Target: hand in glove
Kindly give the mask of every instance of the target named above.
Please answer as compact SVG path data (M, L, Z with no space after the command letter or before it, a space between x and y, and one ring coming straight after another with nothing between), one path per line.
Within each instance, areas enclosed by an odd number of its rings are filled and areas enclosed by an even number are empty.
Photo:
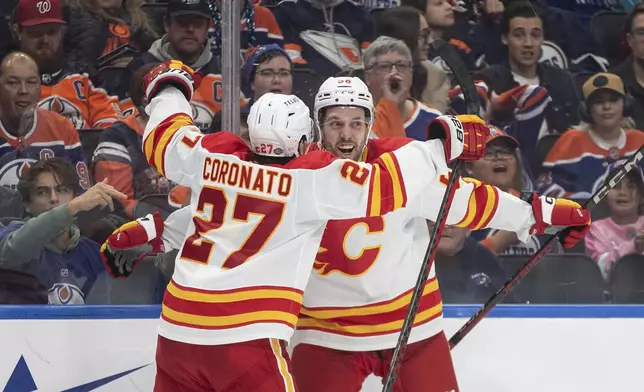
M445 116L445 115L436 118L430 122L428 129L428 140L435 139L443 139L447 162L449 163L456 159L460 159L464 161L474 161L479 159L484 155L486 147L486 142L490 132L488 127L480 117L473 115Z
M590 212L582 207L578 203L564 199L560 199L544 196L539 197L535 192L531 201L534 217L536 222L531 228L530 233L539 235L545 233L550 226L558 226L566 229L560 239L565 248L572 248L586 233L590 229L591 221Z
M101 257L106 266L108 271L112 277L126 277L130 275L137 263L149 254L164 253L164 246L161 237L163 233L164 225L163 219L157 211L137 220L126 224L117 229L108 238L101 248Z
M156 66L146 74L143 80L143 89L148 103L149 101L166 87L171 86L175 87L181 91L189 102L194 92L198 87L201 79L201 75L179 61L175 60L170 60Z

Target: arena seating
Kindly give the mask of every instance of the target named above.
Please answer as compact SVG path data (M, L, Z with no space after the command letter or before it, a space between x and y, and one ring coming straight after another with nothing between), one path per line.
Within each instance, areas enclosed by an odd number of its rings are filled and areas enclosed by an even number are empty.
M513 291L520 302L540 304L604 303L605 291L603 278L596 263L584 255L576 254L565 254L561 255L547 255ZM513 275L528 260L530 256L500 256L499 259L509 275Z

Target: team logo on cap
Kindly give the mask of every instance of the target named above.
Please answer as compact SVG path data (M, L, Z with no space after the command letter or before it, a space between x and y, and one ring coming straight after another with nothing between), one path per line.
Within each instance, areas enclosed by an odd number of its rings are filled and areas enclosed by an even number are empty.
M40 1L36 3L36 6L40 14L45 14L51 11L51 2L48 0L43 0L45 1Z

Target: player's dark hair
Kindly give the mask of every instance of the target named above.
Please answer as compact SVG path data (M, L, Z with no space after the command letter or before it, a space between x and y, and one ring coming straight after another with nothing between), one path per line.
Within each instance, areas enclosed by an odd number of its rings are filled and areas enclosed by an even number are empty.
M634 20L637 16L642 15L644 14L644 3L643 3L636 5L632 10L627 16L624 25L624 30L625 34L632 33L633 24Z
M525 18L532 18L534 17L542 19L541 16L542 14L540 8L535 4L533 4L529 1L520 0L522 1L514 1L507 6L504 11L500 21L500 29L503 36L509 34L509 26L512 19L520 17Z
M80 190L79 179L75 169L71 162L64 158L56 157L38 161L23 174L18 183L17 189L25 203L31 202L31 196L35 188L37 179L39 175L46 173L52 174L58 183L72 190L74 196L80 194Z

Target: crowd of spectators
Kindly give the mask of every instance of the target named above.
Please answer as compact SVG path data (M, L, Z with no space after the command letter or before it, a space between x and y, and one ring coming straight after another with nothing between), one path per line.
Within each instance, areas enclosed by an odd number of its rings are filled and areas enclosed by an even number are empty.
M578 1L532 0L266 0L240 1L241 135L247 137L246 120L251 104L266 92L296 94L309 105L324 79L341 75L362 77L373 96L376 112L373 136L425 139L428 122L442 114L465 114L464 96L453 73L431 44L442 38L456 50L473 77L481 107L480 116L494 125L484 159L466 165L465 174L523 198L534 192L584 202L611 172L644 144L644 7L633 0ZM189 202L188 190L169 181L148 165L141 150L142 133L147 121L141 79L155 64L177 58L204 75L191 101L195 123L206 133L222 132L221 0L3 0L0 5L0 294L0 303L98 304L117 303L159 303L170 272L155 267L155 257L147 257L128 280L110 280L99 258L98 247L119 225L157 210L164 216ZM593 212L594 223L585 241L570 251L557 246L527 280L526 286L548 294L552 302L644 302L644 175L639 168L628 175ZM435 266L446 303L484 302L546 239L534 236L522 244L513 233L487 229L473 232L448 226L439 245ZM508 302L538 302L545 297L524 288L508 298ZM103 186L106 181L120 193L113 201ZM594 290L599 295L576 295Z

